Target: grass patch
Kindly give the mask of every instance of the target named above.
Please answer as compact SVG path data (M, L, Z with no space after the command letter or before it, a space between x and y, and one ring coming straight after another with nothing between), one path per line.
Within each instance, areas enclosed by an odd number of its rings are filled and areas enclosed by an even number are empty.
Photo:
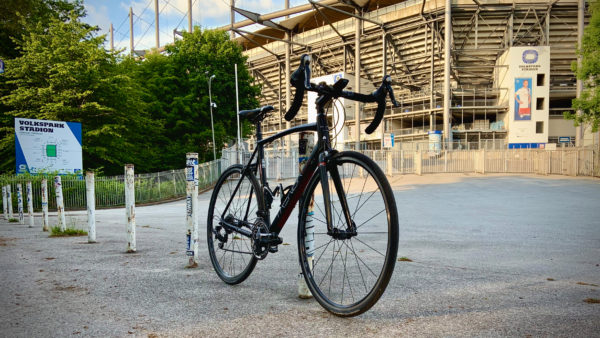
M553 278L547 278L547 281L555 281L555 279Z
M594 298L587 298L583 301L590 304L600 304L600 299Z
M413 262L413 260L403 256L397 259L397 260L401 262Z
M15 223L20 221L16 218L10 218L8 221L12 223Z
M577 282L576 284L585 286L589 286L598 287L598 285L589 283L581 282Z
M63 232L58 225L57 226L51 227L51 232L50 237L56 237L77 236L85 236L89 234L85 231L80 229L76 229L71 227L66 228Z

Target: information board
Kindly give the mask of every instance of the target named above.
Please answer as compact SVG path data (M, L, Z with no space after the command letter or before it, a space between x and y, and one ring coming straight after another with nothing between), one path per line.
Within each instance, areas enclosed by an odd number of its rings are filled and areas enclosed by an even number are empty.
M82 174L82 132L81 123L57 121L15 118L16 174L22 174L26 173L35 174L46 172L57 172L61 174Z

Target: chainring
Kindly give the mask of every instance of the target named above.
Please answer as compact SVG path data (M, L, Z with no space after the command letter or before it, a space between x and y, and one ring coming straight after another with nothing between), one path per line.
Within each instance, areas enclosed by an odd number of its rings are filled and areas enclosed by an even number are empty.
M255 222L252 227L252 234L250 238L251 240L252 248L254 256L258 259L261 260L265 258L269 252L269 246L265 246L261 245L260 237L261 233L268 233L269 231L265 222L259 217Z

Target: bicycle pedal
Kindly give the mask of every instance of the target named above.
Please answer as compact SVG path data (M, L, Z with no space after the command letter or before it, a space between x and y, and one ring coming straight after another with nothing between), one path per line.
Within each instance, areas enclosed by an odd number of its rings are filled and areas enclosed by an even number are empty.
M278 246L272 246L271 247L270 246L268 250L270 253L274 253L278 252Z

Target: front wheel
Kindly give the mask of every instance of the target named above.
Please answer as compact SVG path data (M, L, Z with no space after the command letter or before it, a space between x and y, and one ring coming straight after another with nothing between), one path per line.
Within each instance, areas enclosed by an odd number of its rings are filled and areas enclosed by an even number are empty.
M399 230L396 203L389 183L380 168L368 156L355 152L340 152L330 159L327 164L328 181L330 194L333 227L343 231L348 229L338 194L330 172L337 168L343 189L340 193L345 195L350 215L355 225L356 235L346 238L335 237L328 234L325 212L325 206L319 172L314 175L308 185L299 209L298 242L300 264L308 286L316 300L327 310L337 315L346 317L359 315L372 307L382 295L392 275L397 254Z

